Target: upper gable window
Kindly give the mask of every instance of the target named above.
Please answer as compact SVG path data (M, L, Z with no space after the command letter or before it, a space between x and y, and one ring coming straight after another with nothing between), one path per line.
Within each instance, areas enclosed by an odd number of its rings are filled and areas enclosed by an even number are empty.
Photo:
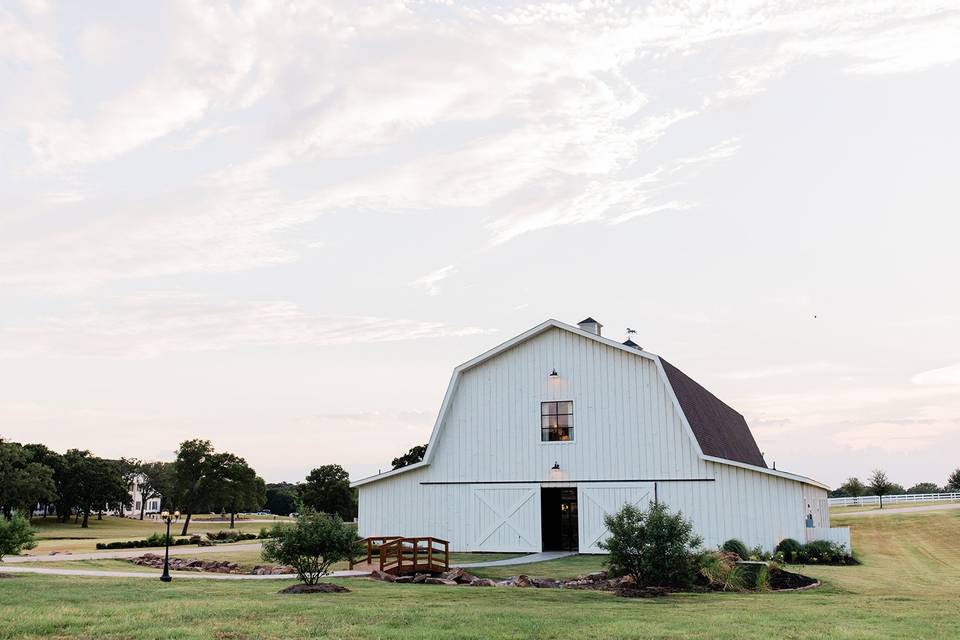
M558 402L541 402L541 441L545 442L552 441L564 442L573 440L574 436L573 425L573 401L562 401Z

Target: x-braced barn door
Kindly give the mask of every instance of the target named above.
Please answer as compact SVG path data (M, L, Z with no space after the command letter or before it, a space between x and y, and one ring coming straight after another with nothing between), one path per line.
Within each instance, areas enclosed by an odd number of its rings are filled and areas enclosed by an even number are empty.
M473 485L471 501L471 549L475 551L540 551L539 515L540 511L537 486L525 485Z
M606 539L609 533L603 521L605 515L615 513L628 503L645 510L654 497L652 484L631 483L612 485L579 485L579 518L580 528L579 545L581 553L604 553L596 544Z

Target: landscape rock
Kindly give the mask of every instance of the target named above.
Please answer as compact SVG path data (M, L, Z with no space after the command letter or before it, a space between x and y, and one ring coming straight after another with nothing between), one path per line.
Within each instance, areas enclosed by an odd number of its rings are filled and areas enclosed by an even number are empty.
M461 568L457 567L441 574L439 577L448 580L452 580L460 584L469 584L478 577L471 574Z
M329 583L318 583L313 585L301 584L292 585L281 590L277 593L284 594L326 593L340 593L351 592L348 588Z
M391 574L378 570L373 570L370 575L371 578L382 581L387 582L396 582L396 577Z
M401 576L397 577L394 581L396 583L412 583L415 577L408 575L405 576Z
M441 578L428 577L424 581L425 584L456 586L457 582L453 580Z
M494 580L483 578L475 578L475 579L466 584L470 586L489 587L496 586L497 584Z
M560 588L561 584L559 581L553 579L547 578L530 578L531 585L537 588Z
M423 583L426 579L432 577L428 574L416 574L413 579L412 583Z

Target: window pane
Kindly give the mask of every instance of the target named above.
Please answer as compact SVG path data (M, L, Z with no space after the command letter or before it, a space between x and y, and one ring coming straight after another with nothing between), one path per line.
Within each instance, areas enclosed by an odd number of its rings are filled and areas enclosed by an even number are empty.
M557 402L545 402L541 404L541 415L556 414L557 412Z
M557 412L561 414L573 414L573 405L572 401L566 401L564 402L557 402L558 408Z
M566 429L566 436L565 440L573 440L574 438L574 432L573 427L569 427L571 428Z
M572 415L560 415L556 417L558 427L566 428L572 425Z
M541 416L541 428L555 428L558 424L557 420L557 416Z

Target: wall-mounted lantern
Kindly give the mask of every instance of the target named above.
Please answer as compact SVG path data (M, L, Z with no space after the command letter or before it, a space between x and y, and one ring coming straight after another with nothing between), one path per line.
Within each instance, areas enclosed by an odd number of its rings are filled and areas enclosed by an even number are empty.
M555 368L554 368L549 375L550 378L555 378L559 375Z

